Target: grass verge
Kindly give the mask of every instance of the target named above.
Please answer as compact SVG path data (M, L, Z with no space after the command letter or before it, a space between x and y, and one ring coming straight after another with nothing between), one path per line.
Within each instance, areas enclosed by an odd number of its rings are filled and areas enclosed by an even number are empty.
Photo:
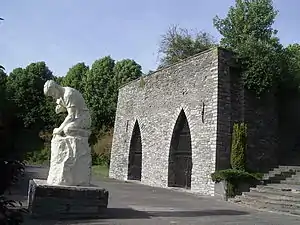
M109 168L107 166L103 165L95 165L93 166L92 167L92 174L96 176L107 177L108 177Z

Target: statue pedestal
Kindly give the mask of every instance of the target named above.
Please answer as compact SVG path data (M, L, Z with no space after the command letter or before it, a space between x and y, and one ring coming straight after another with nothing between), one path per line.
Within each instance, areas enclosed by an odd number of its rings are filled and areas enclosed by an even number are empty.
M92 162L91 155L91 150L88 141L88 137L76 136L70 136L62 137L64 136L55 135L51 141L51 157L49 174L47 179L47 183L52 185L85 186L89 186L91 174L91 166Z
M96 213L103 208L107 208L108 202L108 198L109 194L107 190L96 186L73 186L55 185L51 185L47 184L46 180L33 179L29 181L28 200L28 207L29 211L32 216L63 216L74 215L78 216L88 214Z

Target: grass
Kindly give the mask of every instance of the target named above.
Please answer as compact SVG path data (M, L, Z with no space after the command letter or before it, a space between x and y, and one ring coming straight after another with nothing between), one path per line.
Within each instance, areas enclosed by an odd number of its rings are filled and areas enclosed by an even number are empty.
M104 177L108 177L109 168L107 166L103 165L95 165L93 166L92 167L92 174L98 176Z

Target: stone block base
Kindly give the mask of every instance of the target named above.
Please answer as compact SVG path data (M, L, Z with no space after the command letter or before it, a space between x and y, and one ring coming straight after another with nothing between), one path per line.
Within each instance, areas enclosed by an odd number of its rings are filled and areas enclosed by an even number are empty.
M29 211L32 216L49 216L54 215L56 216L76 214L88 214L100 212L99 211L104 208L107 208L108 202L108 198L109 194L107 190L96 186L90 186L86 187L82 186L73 186L51 185L47 184L46 180L33 179L29 181L28 200L28 207Z

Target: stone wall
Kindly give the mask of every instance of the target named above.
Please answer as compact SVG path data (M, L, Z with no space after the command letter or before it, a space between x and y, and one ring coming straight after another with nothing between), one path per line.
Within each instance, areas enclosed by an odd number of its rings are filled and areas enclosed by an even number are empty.
M214 195L214 185L209 174L217 170L230 168L230 151L232 127L235 122L247 122L249 131L248 135L247 164L251 170L258 170L271 167L277 163L277 143L278 127L276 106L273 95L269 95L267 99L259 100L245 90L240 74L240 70L234 59L233 53L222 48L215 48L185 60L179 63L132 82L120 89L119 93L111 155L111 159L109 177L127 181L128 171L128 160L131 138L134 125L137 121L140 128L142 148L142 169L141 182L148 185L162 187L168 187L168 174L169 154L174 126L182 109L187 118L191 136L192 154L193 165L191 179L191 190L197 192L208 195Z
M248 147L247 152L247 167L252 171L266 172L273 168L277 166L279 161L278 148L279 133L278 126L278 116L277 99L275 95L270 92L258 100L253 94L246 91L245 94L245 121L248 126L248 132L247 143Z
M285 95L280 99L279 104L280 104L279 111L280 112L279 116L280 124L279 122L280 140L280 144L279 149L280 147L279 157L281 165L291 165L300 166L300 134L299 130L300 124L300 94L296 90L292 90L294 91L285 92Z
M190 130L192 144L192 156L193 164L191 182L191 190L199 192L204 194L213 195L214 189L214 185L210 178L210 174L215 171L216 151L216 146L218 90L218 49L213 49L162 70L158 71L151 75L135 81L120 89L119 94L112 147L110 169L109 177L123 180L127 180L128 160L129 148L132 131L136 120L138 121L141 131L142 147L142 177L141 182L148 185L163 187L167 187L168 183L168 164L170 144L174 127L179 113L183 109L187 118Z
M247 139L247 150L246 154L247 160L247 168L251 171L257 171L264 172L278 165L279 160L278 147L279 132L278 123L278 116L277 97L271 92L258 99L253 93L244 88L244 84L241 75L241 69L234 59L235 57L232 52L222 49L219 53L219 64L218 115L217 150L217 170L230 168L230 152L233 124L239 122L245 122L248 128Z

